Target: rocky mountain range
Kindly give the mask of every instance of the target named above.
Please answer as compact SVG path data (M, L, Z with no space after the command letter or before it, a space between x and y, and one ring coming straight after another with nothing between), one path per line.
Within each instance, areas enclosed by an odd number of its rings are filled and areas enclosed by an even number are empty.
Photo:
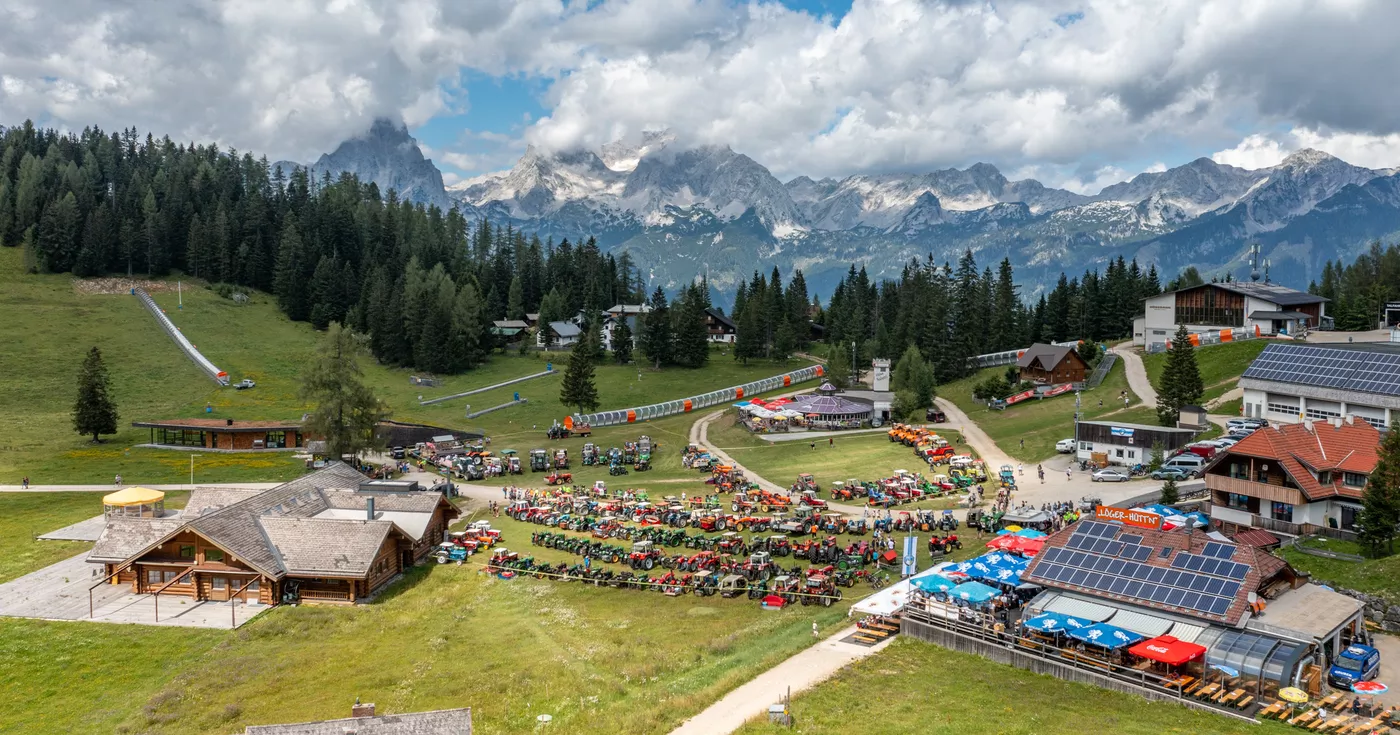
M1030 291L1057 278L1061 271L1074 275L1121 255L1156 265L1166 278L1190 264L1208 274L1245 273L1249 244L1261 243L1275 280L1304 287L1327 259L1351 258L1373 240L1400 232L1400 176L1393 170L1364 169L1313 149L1296 152L1277 166L1251 171L1202 158L1166 171L1144 173L1091 196L1045 186L1034 180L1009 181L996 167L985 163L918 174L857 175L817 180L802 176L783 183L759 162L726 146L689 146L668 132L654 132L594 149L549 154L530 147L510 170L483 175L444 189L439 173L402 126L378 122L366 136L346 142L312 166L317 171L351 171L419 202L461 207L466 213L557 239L593 236L607 251L627 250L650 268L656 283L672 288L704 272L718 291L727 292L755 270L803 268L814 291L825 295L852 263L863 263L872 274L894 276L912 258L952 261L970 247L984 266L1009 257Z

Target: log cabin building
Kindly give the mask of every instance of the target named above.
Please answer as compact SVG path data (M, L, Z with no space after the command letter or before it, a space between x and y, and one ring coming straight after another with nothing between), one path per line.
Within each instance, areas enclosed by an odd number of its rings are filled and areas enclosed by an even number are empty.
M226 450L291 449L305 447L306 437L299 421L237 421L233 419L200 419L196 418L132 423L134 428L148 428L150 432L150 444L161 447L191 447Z
M1020 380L1049 385L1084 382L1088 371L1088 365L1079 355L1075 347L1036 343L1022 352L1017 361Z
M350 603L375 593L404 569L424 559L459 513L440 493L360 492L361 474L345 464L337 463L267 491L197 488L180 518L111 518L87 559L101 566L110 583L130 585L133 594L154 593L217 601L236 599L270 605L285 601Z

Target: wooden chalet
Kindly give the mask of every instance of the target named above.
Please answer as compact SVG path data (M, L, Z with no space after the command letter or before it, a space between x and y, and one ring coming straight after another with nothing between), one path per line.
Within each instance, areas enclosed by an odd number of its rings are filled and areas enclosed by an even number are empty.
M359 492L363 474L340 462L267 491L197 488L180 518L111 518L87 559L102 566L104 575L113 584L129 584L133 593L154 593L218 601L236 599L273 605L285 600L349 603L376 592L401 571L428 556L459 511L439 493Z
M706 322L709 342L732 343L736 341L737 333L737 325L733 320L713 308L708 308L706 312Z
M1050 385L1084 382L1089 367L1073 347L1037 343L1026 349L1016 362L1021 380Z
M133 427L150 429L150 444L165 447L191 447L230 450L286 449L304 447L307 438L299 421L237 421L233 419L178 419L170 420L132 423Z

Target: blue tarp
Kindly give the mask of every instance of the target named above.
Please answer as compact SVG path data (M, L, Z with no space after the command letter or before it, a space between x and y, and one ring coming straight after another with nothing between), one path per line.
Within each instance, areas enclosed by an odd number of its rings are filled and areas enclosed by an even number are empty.
M927 576L917 577L911 580L913 586L924 591L929 592L947 591L956 587L960 582L943 576L938 574L932 574Z
M1064 614L1052 612L1047 612L1023 621L1023 625L1032 629L1044 632L1062 632L1092 626L1092 622Z
M1182 515L1181 511L1175 508L1158 503L1144 505L1137 508L1140 510L1148 510L1163 516Z
M1033 529L1023 529L1014 533L1021 537L1033 539L1046 537L1049 534Z
M974 581L959 585L950 592L951 597L975 603L983 603L988 601L1000 594L999 590Z
M1072 630L1068 633L1075 638L1108 649L1115 649L1134 644L1145 639L1142 635L1105 623L1096 623L1089 626Z

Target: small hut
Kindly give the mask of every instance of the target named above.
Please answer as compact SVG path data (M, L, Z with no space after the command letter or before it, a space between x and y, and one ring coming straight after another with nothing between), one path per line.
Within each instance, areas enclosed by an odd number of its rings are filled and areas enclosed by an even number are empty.
M133 517L158 518L164 514L164 492L142 487L129 487L103 497L104 513L105 517Z

